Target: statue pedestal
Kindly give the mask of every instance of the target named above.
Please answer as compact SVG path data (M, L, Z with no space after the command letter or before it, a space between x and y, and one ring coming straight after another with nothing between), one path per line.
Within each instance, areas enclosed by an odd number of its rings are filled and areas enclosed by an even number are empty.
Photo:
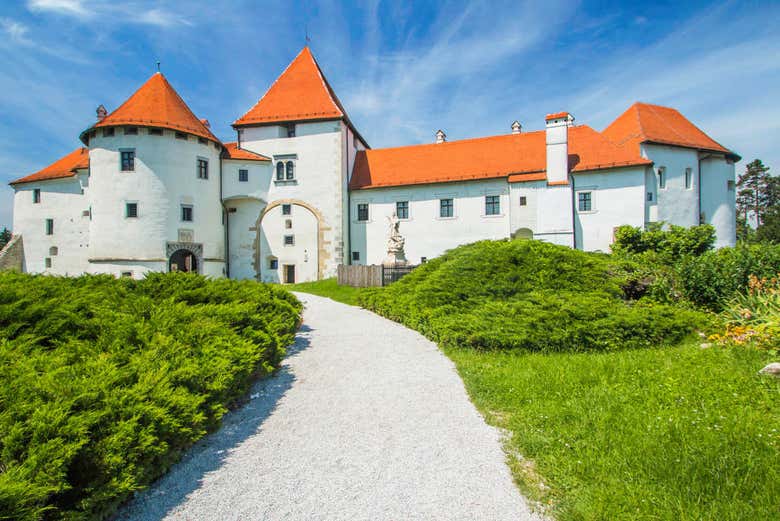
M388 252L387 256L383 262L383 266L388 267L401 266L405 266L409 263L406 259L403 251L398 252Z

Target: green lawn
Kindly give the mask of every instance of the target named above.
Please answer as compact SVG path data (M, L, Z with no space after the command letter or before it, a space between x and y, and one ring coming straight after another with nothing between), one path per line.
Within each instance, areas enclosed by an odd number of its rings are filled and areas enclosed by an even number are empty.
M780 518L780 380L755 374L772 357L759 351L714 348L703 350L694 343L675 348L596 353L526 354L455 349L445 351L455 362L473 401L491 423L510 432L506 445L512 471L525 494L550 506L558 520L590 519L715 520Z
M336 301L351 305L358 305L356 298L359 288L348 286L339 286L335 277L314 282L309 282L285 285L284 288L290 291L297 291L330 298Z

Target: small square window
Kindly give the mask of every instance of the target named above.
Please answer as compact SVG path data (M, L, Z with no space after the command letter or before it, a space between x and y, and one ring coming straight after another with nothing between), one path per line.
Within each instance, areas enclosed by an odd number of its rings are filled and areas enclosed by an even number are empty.
M188 140L188 136L186 133L180 132L176 132L175 135L176 139L187 140Z
M187 222L193 222L193 206L189 205L181 205L181 220Z
M423 264L427 262L427 257L423 256L421 258L421 264Z
M654 192L647 192L647 200L648 202L652 202L654 198L653 193Z
M400 201L396 203L396 214L399 219L409 219L409 201Z
M235 213L237 212L237 208L233 207L229 207L228 209L228 213Z
M57 246L53 246L49 248L49 255L53 257L58 255L58 248Z
M45 258L45 268L51 268L52 266L52 259L50 258Z
M124 150L120 151L121 165L121 171L134 171L134 164L135 150Z
M444 199L440 199L440 217L444 218L448 218L453 217L454 213L454 202L452 198L446 198Z
M292 223L291 219L286 219L285 222L285 228L287 229L291 229L292 227Z
M208 144L208 140L204 138L200 137L198 139L199 144L207 145Z
M526 206L527 204L527 196L520 196L519 201L519 205L522 206Z
M128 218L137 218L138 216L138 203L133 202L131 203L126 203L126 208L125 217Z
M500 196L485 196L485 215L500 215Z
M296 127L294 123L290 123L288 124L287 125L287 137L295 137L296 133Z
M248 182L248 170L244 169L239 169L238 174L239 182Z
M41 190L39 189L34 189L33 192L33 203L38 205L41 201Z
M733 180L728 180L727 183L727 190L732 191L736 190L735 189L735 181Z
M45 220L45 231L46 235L53 235L54 231L54 223L53 219L50 218Z
M359 203L357 206L357 221L369 221L369 207L368 203Z
M208 161L204 159L197 159L197 179L208 179Z
M148 133L151 135L162 136L163 134L163 130L160 128L149 128Z
M285 235L284 238L284 245L286 246L290 246L294 245L294 235Z
M691 189L692 187L692 169L690 168L686 168L685 171L685 188L687 189Z
M138 127L125 127L124 130L124 134L127 135L137 135L138 133Z
M579 192L578 195L578 210L581 212L592 211L592 192Z
M360 259L360 252L356 251L353 251L352 254L352 261L359 261Z
M103 137L109 137L114 136L115 130L112 126L111 128L104 128L102 133Z
M122 272L121 273L121 278L132 278L133 276L133 272L131 271L124 271Z
M282 207L282 214L285 215L291 215L291 204L283 204Z
M278 269L278 259L269 259L269 269L275 270Z

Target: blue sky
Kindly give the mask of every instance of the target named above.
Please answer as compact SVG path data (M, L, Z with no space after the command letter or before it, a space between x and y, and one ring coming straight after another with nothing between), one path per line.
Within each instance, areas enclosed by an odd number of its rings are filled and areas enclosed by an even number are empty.
M348 2L322 1L283 2L192 0L177 1L7 0L0 7L0 227L11 225L12 192L6 182L37 170L78 146L78 134L94 120L97 104L113 110L155 71L158 59L166 76L198 116L208 118L216 135L225 140L235 139L230 123L252 106L304 45L307 27L313 52L358 129L374 148L432 141L438 127L455 139L509 132L511 122L517 118L527 130L543 128L544 114L568 109L581 122L600 130L636 100L675 106L718 141L744 156L736 171L758 156L776 171L780 170L780 42L776 25L780 17L779 2L686 2L640 3L600 2L439 1L413 2L383 1Z

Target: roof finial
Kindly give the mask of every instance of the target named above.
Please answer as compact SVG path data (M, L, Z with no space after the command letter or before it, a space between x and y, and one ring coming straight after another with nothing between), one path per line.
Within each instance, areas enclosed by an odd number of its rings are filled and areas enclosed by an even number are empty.
M158 61L156 63L157 68L157 72L160 72L161 67L161 63L162 62Z
M305 26L305 45L308 46L311 41L308 31L308 23L306 23Z

